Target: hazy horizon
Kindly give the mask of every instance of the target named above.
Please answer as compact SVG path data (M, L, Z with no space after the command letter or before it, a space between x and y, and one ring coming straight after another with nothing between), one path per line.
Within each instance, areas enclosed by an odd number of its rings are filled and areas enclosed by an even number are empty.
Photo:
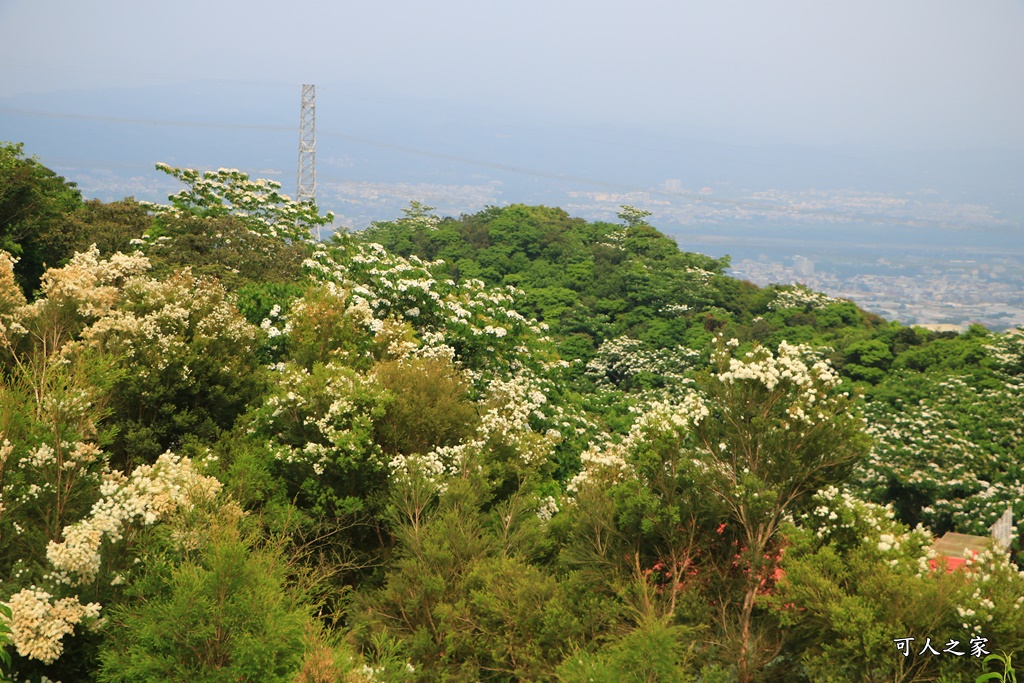
M0 46L0 140L24 141L26 151L78 184L87 197L162 200L181 185L153 169L155 162L206 169L227 166L280 181L288 194L295 190L300 85L317 84L317 203L350 229L398 217L411 199L427 203L446 216L514 203L549 204L590 220L613 220L621 203L652 210L652 223L688 248L745 259L747 277L792 279L814 262L820 287L861 298L873 291L901 291L921 320L946 320L957 306L974 306L965 319L1024 320L1018 301L1024 270L1024 0L1002 0L973 4L942 0L845 4L803 1L694 3L526 2L504 5L451 1L422 5L409 0L348 6L316 1L287 12L270 3L200 3L195 0L155 6L116 0L85 5L8 0L0 5L6 39ZM959 288L946 311L925 310L912 292L948 288ZM882 266L885 280L856 279ZM980 285L975 271L996 274Z
M0 50L0 97L60 91L174 83L202 78L267 87L341 83L372 87L410 99L431 96L452 106L505 108L528 123L580 121L659 129L683 126L742 143L942 149L1024 149L1024 2L1017 0L964 3L952 0L868 1L850 4L790 0L767 5L749 0L723 3L528 1L498 5L455 0L425 5L408 0L386 3L309 3L288 11L271 2L213 3L190 0L158 5L112 0L83 4L8 0L0 6L0 23L7 29Z

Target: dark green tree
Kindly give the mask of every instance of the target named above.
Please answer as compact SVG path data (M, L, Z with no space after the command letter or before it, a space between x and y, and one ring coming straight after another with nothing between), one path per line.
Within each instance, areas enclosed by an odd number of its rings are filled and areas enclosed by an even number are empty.
M19 283L27 295L36 290L46 266L55 266L70 255L64 232L64 221L81 206L81 196L75 185L41 164L34 158L24 156L22 143L0 143L0 248L19 258L15 271Z
M281 549L274 546L257 547L254 538L240 529L238 516L227 509L210 513L220 518L194 519L155 543L143 575L129 590L130 599L111 613L97 679L106 683L181 682L233 683L239 681L286 683L292 681L302 662L305 638L310 622L310 608L289 581L290 567Z

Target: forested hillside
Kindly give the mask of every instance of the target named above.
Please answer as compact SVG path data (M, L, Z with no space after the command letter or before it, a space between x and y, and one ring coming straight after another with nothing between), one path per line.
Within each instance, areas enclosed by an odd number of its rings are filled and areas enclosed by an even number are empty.
M957 336L901 326L804 287L752 285L726 276L729 261L683 251L634 208L623 207L619 223L587 222L554 208L514 205L443 219L414 201L403 218L317 243L309 235L332 218L281 194L279 186L227 169L204 174L161 166L185 186L164 205L84 201L73 185L10 145L0 145L0 598L0 670L18 681L564 682L669 681L972 681L983 671L982 652L1024 652L1024 581L1017 528L1009 555L991 548L955 572L930 547L947 530L984 535L1008 507L1024 515L1024 333L993 334L977 326Z

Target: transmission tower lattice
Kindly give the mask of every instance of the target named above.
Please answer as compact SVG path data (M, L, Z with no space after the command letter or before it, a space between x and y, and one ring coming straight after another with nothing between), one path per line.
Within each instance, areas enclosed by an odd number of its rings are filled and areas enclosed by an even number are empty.
M301 98L300 133L297 188L296 199L300 202L315 202L316 184L315 153L316 142L315 135L315 85L303 84Z

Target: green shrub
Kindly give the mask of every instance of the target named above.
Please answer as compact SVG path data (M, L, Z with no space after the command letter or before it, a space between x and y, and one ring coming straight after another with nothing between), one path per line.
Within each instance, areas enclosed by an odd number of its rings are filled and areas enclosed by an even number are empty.
M111 611L97 679L109 683L165 683L169 681L196 683L225 683L238 681L291 682L301 666L311 607L303 603L302 596L288 585L289 566L279 548L255 546L254 540L239 529L237 516L223 514L218 510L208 529L178 528L162 551L149 556L147 569L128 592L134 599Z
M558 670L558 682L563 683L684 683L695 680L688 672L689 649L685 643L691 640L689 630L683 627L666 625L659 619L640 625L618 641L594 653L578 653L569 655Z
M447 358L429 358L379 363L374 370L374 375L381 386L393 394L394 398L381 418L375 422L375 438L386 453L425 454L435 447L455 445L472 435L479 420L475 407L468 398L469 384Z

